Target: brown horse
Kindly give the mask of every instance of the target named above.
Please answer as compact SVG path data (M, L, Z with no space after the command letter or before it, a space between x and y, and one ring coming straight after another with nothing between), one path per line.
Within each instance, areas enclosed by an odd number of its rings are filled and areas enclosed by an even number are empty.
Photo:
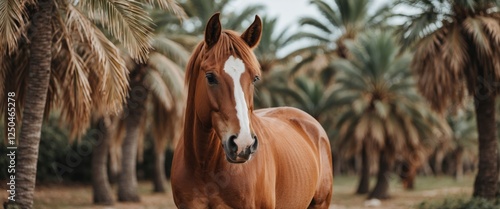
M173 161L171 180L175 203L180 208L285 208L289 209L318 208L328 208L331 200L333 179L332 172L332 161L329 141L323 128L313 117L297 109L288 107L253 110L254 83L260 78L260 68L252 49L256 47L260 40L262 24L260 19L257 15L251 26L241 35L235 32L221 29L218 12L209 20L205 32L205 38L195 49L186 70L186 82L188 94L184 126L184 136L176 148Z

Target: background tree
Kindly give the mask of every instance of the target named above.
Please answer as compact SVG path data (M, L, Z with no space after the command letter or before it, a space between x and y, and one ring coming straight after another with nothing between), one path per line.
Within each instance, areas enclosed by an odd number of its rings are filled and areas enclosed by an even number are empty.
M448 116L448 122L451 128L452 134L450 142L451 142L450 151L454 158L454 165L455 163L454 173L455 179L460 180L463 178L464 172L464 159L466 154L469 153L477 154L477 145L478 139L477 128L472 108L459 112L456 116Z
M262 19L263 29L260 42L258 47L254 50L257 58L261 67L262 72L267 73L273 69L278 64L285 64L291 57L295 53L291 53L281 58L278 57L278 50L283 48L290 44L292 40L287 36L287 30L278 31L276 26L278 19L276 18L272 18L268 16L264 16Z
M304 17L299 20L301 25L308 26L316 30L309 32L301 32L295 35L295 38L308 38L316 41L322 45L327 46L326 51L336 50L336 54L342 58L347 58L347 49L344 43L347 40L353 40L361 32L369 28L385 24L385 17L389 15L390 7L388 6L382 6L373 12L369 9L373 8L373 0L360 0L356 1L342 0L310 0L311 4L315 5L318 9L323 18L319 19L314 17ZM331 45L335 42L335 46Z
M184 9L189 17L190 17L188 21L190 24L186 31L191 34L198 35L201 39L204 32L205 25L213 14L217 12L222 12L226 15L223 16L221 21L223 25L223 27L237 31L242 31L247 25L242 24L245 20L249 20L260 10L264 8L262 5L255 5L247 7L242 11L236 12L232 10L228 11L230 3L233 1L231 0L209 1L199 0L187 0L181 3L181 5ZM249 24L252 22L248 22L248 26Z
M18 204L23 208L32 208L36 173L36 166L42 118L49 113L53 106L61 110L63 120L70 124L72 137L83 133L89 124L91 110L104 114L120 111L122 102L125 98L128 85L124 61L119 57L119 51L96 25L103 26L104 31L123 44L134 59L144 60L150 46L149 42L151 30L148 25L151 21L139 5L143 4L136 1L82 1L74 2L59 0L53 1L42 0L38 1L5 1L0 6L1 14L10 14L0 17L0 34L3 38L0 43L1 58L0 81L4 86L0 90L0 95L4 96L6 92L16 92L16 104L23 113L18 115L22 122L18 146L18 156L17 183ZM0 104L1 113L5 112L5 102Z
M399 47L391 36L391 32L382 32L378 31L368 31L358 38L356 43L350 42L346 45L353 56L352 59L342 59L334 61L333 65L340 71L335 80L337 86L334 92L337 104L343 107L336 125L339 130L340 144L340 149L345 151L348 156L362 152L363 158L363 167L368 167L368 158L378 156L379 160L379 168L376 185L368 197L382 199L388 198L389 176L393 162L398 157L412 161L422 160L423 149L431 143L429 139L434 137L437 130L444 130L444 123L432 113L417 93L410 73L408 69L411 57L408 53L398 55ZM366 193L368 186L369 168L363 168L360 177L360 183L357 193Z
M183 110L183 68L188 59L189 52L179 44L162 34L154 34L152 41L152 45L155 50L150 53L146 63L142 64L134 61L131 57L126 58L130 72L130 79L131 85L125 111L120 122L125 124L120 127L127 127L122 131L125 131L124 137L121 141L121 152L127 155L121 155L121 165L118 177L118 197L119 201L139 201L137 190L136 160L142 161L142 153L143 149L142 145L146 132L146 124L154 125L155 148L155 158L157 161L155 165L155 191L165 191L164 185L165 181L164 165L165 151L166 145L176 137L175 130L178 126ZM148 109L153 113L148 114ZM166 138L170 135L173 138ZM171 122L174 124L167 124Z
M435 0L427 1L404 0L399 3L408 7L415 8L418 13L413 15L404 15L407 19L402 26L400 32L402 43L407 46L415 46L415 51L412 66L417 75L419 91L430 101L433 108L441 112L462 105L466 95L474 96L479 142L479 168L474 185L473 196L494 199L497 190L498 172L497 155L498 151L495 122L495 100L500 80L500 50L497 50L500 46L500 22L499 1L491 0L474 1L470 0L458 1L439 1Z

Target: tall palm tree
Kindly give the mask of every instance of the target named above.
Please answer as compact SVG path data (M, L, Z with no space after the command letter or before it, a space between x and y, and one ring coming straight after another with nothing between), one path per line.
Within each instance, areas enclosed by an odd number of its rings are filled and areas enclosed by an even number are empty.
M165 150L167 145L177 137L176 130L179 126L183 111L184 103L183 82L184 78L182 69L185 65L189 57L189 53L182 45L171 39L168 35L157 31L153 37L152 44L154 51L150 52L149 57L146 63L139 63L135 61L130 57L126 58L130 73L131 88L129 92L130 96L126 104L126 109L120 122L125 123L120 127L126 127L124 137L121 145L122 153L128 153L125 155L121 155L121 171L118 177L118 199L121 201L139 201L137 190L136 164L137 158L142 159L142 145L146 129L146 124L151 122L153 135L155 144L155 191L160 192L164 192L165 176L164 170ZM155 29L165 25L154 25ZM179 19L185 16L178 16Z
M398 54L399 48L390 32L383 32L378 31L369 31L359 37L356 43L348 42L346 46L353 55L352 59L342 59L334 61L333 65L339 70L339 75L335 77L336 88L333 94L336 95L336 102L342 109L336 125L339 130L340 141L339 145L346 155L356 154L362 152L364 166L368 167L368 157L379 156L379 168L376 187L369 193L369 198L383 199L388 197L388 180L392 163L396 157L413 161L422 160L423 148L427 146L437 130L444 130L445 127L439 118L436 118L417 93L410 73L408 69L411 57L408 53ZM362 193L368 190L368 175L369 168L365 168L361 175L358 191Z
M118 197L119 201L140 201L137 192L136 162L138 157L142 156L142 147L138 145L143 141L147 129L146 125L151 124L149 129L152 133L155 140L155 190L161 192L165 190L164 186L165 180L164 167L165 149L167 145L178 138L177 131L179 127L182 116L184 105L184 94L183 90L184 84L184 79L182 67L175 63L165 55L155 51L150 54L149 58L145 64L140 64L134 62L130 63L131 69L130 79L131 85L130 96L126 104L126 109L119 123L124 123L119 127L125 127L124 134L117 134L124 137L118 145L121 146L121 152L126 154L121 155L121 165L118 182Z
M72 137L82 134L89 125L91 110L103 115L119 111L127 93L128 84L125 63L120 57L119 50L104 34L109 34L116 40L124 45L129 54L137 60L144 60L150 47L149 41L151 34L150 19L141 7L144 2L119 0L110 2L101 0L97 1L36 0L32 1L1 1L0 8L3 14L0 19L0 36L5 37L0 40L0 81L0 95L4 96L8 92L16 92L16 106L22 111L21 128L18 144L17 187L17 204L24 208L32 208L36 174L36 166L42 119L53 107L61 110L63 120L70 124ZM0 107L2 115L5 111L5 103L1 102ZM102 31L96 25L103 26ZM147 1L153 3L159 1Z
M313 17L304 17L300 19L300 24L311 27L315 31L301 32L295 35L295 39L302 38L309 38L327 46L326 50L328 51L333 50L335 46L336 46L336 51L337 55L343 58L347 58L347 49L344 43L345 40L353 40L359 33L368 28L384 25L385 17L388 16L390 7L386 5L374 11L370 11L373 7L373 0L359 0L355 1L349 0L311 0L310 3L317 7L323 17L320 19ZM332 46L333 42L336 45Z
M400 4L417 9L419 13L411 15L406 15L407 19L401 28L400 35L402 41L406 46L415 46L415 55L412 63L412 67L417 75L419 91L431 102L433 108L442 112L449 108L460 106L467 94L474 97L479 141L479 170L475 179L473 196L493 199L497 190L498 172L497 155L498 151L496 138L495 117L495 100L500 80L500 14L499 10L500 2L496 0L465 0L461 1L443 0L418 1L413 0L402 0Z
M109 146L111 135L111 121L110 117L106 116L98 116L100 117L94 125L95 127L94 132L91 136L93 137L96 142L93 147L92 154L91 169L93 196L93 204L112 205L114 201L112 194L111 186L108 180L109 179L107 169L108 171L108 164Z

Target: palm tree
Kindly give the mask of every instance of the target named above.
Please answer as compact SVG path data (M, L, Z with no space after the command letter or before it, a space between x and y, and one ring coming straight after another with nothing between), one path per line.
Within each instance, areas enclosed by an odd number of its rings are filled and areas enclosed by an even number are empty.
M95 124L95 132L91 135L96 142L93 147L92 156L91 168L93 196L93 204L112 205L114 201L112 194L111 186L108 180L108 166L107 168L108 163L109 145L111 137L111 124L110 117L104 116L99 118Z
M333 108L335 103L335 99L332 91L328 89L328 86L326 86L312 77L301 76L293 79L293 82L284 87L271 87L271 90L275 93L281 94L285 97L285 101L288 101L287 105L293 106L298 108L308 113L320 122L324 120L326 116L328 116L327 112Z
M343 58L347 58L347 49L344 43L345 40L353 40L357 35L359 33L368 28L384 25L385 18L388 16L390 6L384 6L373 12L369 12L373 5L373 0L359 0L355 1L347 0L310 0L311 4L315 5L323 16L323 18L319 19L312 17L304 17L300 19L300 24L311 27L315 30L311 32L301 32L295 35L295 39L302 38L309 38L327 46L326 50L329 51L333 49L332 42L337 46L336 52L339 57Z
M402 0L400 4L417 9L419 13L412 15L406 15L407 19L401 28L400 35L402 42L407 46L415 46L415 54L412 64L412 68L417 73L418 86L423 95L431 102L433 108L442 112L449 108L460 107L467 95L474 96L479 142L479 168L474 185L473 196L493 199L497 190L498 173L496 132L495 123L495 100L500 79L500 37L500 15L499 8L500 2L495 0L466 0L462 1L442 0L419 1L413 0Z
M258 11L264 8L262 5L255 5L246 7L242 12L228 11L228 6L231 2L231 0L210 1L200 0L187 0L181 3L181 4L190 19L185 22L189 22L190 24L187 30L188 33L201 36L204 32L205 25L213 14L217 12L224 12L225 14L222 20L224 28L240 31L244 29L242 23L247 20L254 16Z
M452 154L454 162L455 168L454 168L456 180L461 180L463 176L463 164L464 158L466 153L473 153L477 154L477 151L475 152L473 151L477 150L477 140L478 139L477 128L472 108L468 108L464 110L459 112L457 115L448 117L448 123L450 126L452 133L450 143L448 152Z
M282 106L286 105L286 102L284 100L283 95L275 93L272 89L275 88L286 88L288 84L288 79L289 71L285 69L276 69L271 71L262 77L260 81L256 83L256 89L254 95L254 104L256 108L262 108Z
M150 53L149 58L145 64L135 62L131 57L127 57L130 74L131 88L129 93L130 97L127 101L124 114L120 122L125 123L120 127L126 127L124 137L121 144L122 152L128 155L121 155L121 172L119 173L118 190L118 199L121 201L139 201L137 191L136 162L137 158L142 159L142 144L145 134L146 128L146 124L151 121L152 126L151 130L155 139L155 175L154 180L156 192L165 192L165 178L164 167L166 146L179 136L175 128L179 128L180 121L183 112L184 102L183 82L184 78L182 69L185 65L189 57L189 52L180 44L171 39L167 34L157 33L153 36L152 43L154 51ZM166 25L156 25L154 28L165 26ZM177 18L184 18L184 15ZM170 24L168 21L163 24Z
M36 1L3 1L0 5L0 10L4 15L0 20L0 36L5 37L0 40L0 83L4 84L0 90L0 95L4 96L8 92L16 92L16 106L23 111L19 117L22 122L18 146L17 189L18 199L15 203L24 208L32 208L36 174L36 166L42 118L49 113L51 108L59 108L62 114L62 119L70 124L72 137L82 134L89 125L91 111L104 115L119 111L127 93L128 84L125 63L120 57L119 50L104 34L109 34L116 40L123 44L128 52L134 59L144 60L150 47L149 39L151 35L150 20L146 12L140 7L145 3L138 1L91 1L40 0ZM0 104L3 115L5 108L5 102ZM160 1L147 1L156 5ZM96 26L103 26L102 30Z
M262 17L263 31L260 42L259 46L255 49L255 53L260 64L262 72L266 73L272 70L276 66L274 65L285 63L291 56L284 56L283 58L279 58L277 54L279 50L287 46L293 40L286 36L287 30L283 30L279 33L276 28L277 18L271 18L267 16ZM289 54L289 55L293 56L293 53Z
M146 125L151 120L151 130L155 139L155 191L162 192L165 190L164 185L165 181L164 167L165 149L168 144L179 137L176 133L179 127L184 105L183 78L184 78L182 68L175 63L166 56L158 52L151 52L148 60L146 64L130 63L132 67L130 77L131 86L130 97L127 101L126 110L120 122L125 129L121 129L125 132L121 147L121 153L128 153L125 155L121 155L121 169L119 174L118 189L118 199L121 201L139 201L139 197L137 194L136 163L138 157L137 150L142 150L138 143L142 142L144 138L146 130ZM139 158L142 154L143 153L139 153Z
M392 164L396 157L413 161L422 160L423 149L429 144L436 131L445 129L444 123L435 117L417 93L410 73L408 69L411 57L407 52L398 56L399 47L394 40L390 32L369 31L357 38L357 43L349 42L346 45L353 56L352 59L338 59L331 64L339 70L339 75L335 77L336 88L333 93L336 98L336 102L342 109L336 125L339 130L340 141L339 145L346 155L361 153L363 157L363 167L358 192L362 193L368 191L368 157L379 156L379 168L376 186L369 195L369 198L383 199L388 197L388 180Z

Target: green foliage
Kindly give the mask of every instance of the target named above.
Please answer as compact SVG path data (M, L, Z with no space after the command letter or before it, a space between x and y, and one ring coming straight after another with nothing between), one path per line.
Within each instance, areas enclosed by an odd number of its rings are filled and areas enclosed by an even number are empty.
M419 204L417 208L420 209L500 209L500 204L497 202L490 201L482 198L474 198L470 199L446 199L442 202L423 202Z
M235 12L229 7L231 0L210 1L202 0L188 0L180 3L182 7L183 7L189 18L187 21L190 25L188 27L184 27L185 32L196 35L202 35L205 28L205 25L213 14L217 12L221 12L225 15L222 15L222 20L223 28L241 31L243 28L242 22L245 20L250 20L252 16L256 14L260 10L264 8L262 5L255 5L247 7L241 12Z
M315 31L299 32L292 38L296 39L307 38L318 41L320 43L329 44L333 41L337 41L337 45L345 39L353 39L360 32L361 32L367 28L379 27L385 25L385 20L390 13L390 6L385 5L372 12L374 0L359 0L355 1L347 0L312 0L309 2L316 7L322 16L322 18L304 17L299 20L301 25L308 26Z
M357 42L348 42L347 46L352 54L353 58L335 60L332 64L340 73L335 79L337 87L333 93L336 97L336 104L341 107L341 112L336 125L339 130L339 135L341 140L339 145L345 154L350 155L359 153L362 146L366 145L370 147L369 151L388 150L394 158L395 154L411 159L416 157L423 158L423 148L434 144L435 134L445 130L445 122L436 117L416 91L414 82L409 71L409 65L411 57L408 53L399 54L399 47L393 37L391 31L383 31L376 30L366 32L358 37Z

